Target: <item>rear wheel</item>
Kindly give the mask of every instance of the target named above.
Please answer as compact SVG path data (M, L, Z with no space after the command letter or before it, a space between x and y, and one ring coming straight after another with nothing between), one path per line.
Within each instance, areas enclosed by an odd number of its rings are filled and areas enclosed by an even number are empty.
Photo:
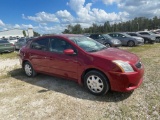
M36 76L36 72L34 70L32 66L29 62L25 62L23 66L23 68L25 72L25 73L28 77L32 77Z
M133 41L128 41L127 45L130 47L131 47L135 46L135 42Z
M89 72L85 75L84 80L85 87L89 90L89 92L95 95L103 95L107 93L109 89L109 83L107 78L100 72L94 70Z

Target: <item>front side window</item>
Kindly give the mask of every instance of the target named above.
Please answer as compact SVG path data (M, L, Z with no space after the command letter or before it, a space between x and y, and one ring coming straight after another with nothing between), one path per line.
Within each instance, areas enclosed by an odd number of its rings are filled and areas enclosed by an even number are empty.
M38 50L47 51L48 49L49 43L49 39L45 38L41 39L35 40L31 43L31 48L34 49Z
M118 34L114 33L109 35L112 37L119 37Z
M101 35L98 35L98 39L103 39L105 38Z
M137 36L137 34L132 33L128 35L134 36Z
M149 34L145 32L143 32L139 34L143 35L149 35Z
M123 37L125 35L119 34L116 35L119 37Z
M52 52L63 53L63 51L67 49L71 49L75 50L73 46L71 44L64 40L59 38L50 38L50 51Z

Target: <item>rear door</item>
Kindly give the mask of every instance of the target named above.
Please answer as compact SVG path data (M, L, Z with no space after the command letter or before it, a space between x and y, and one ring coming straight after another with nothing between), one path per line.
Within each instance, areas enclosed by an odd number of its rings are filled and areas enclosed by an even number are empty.
M129 41L128 37L127 37L122 34L116 34L118 40L119 39L122 43L122 45L127 45L128 40Z
M46 74L49 70L50 63L49 54L49 39L47 38L39 38L41 39L37 39L32 42L30 46L30 49L26 52L28 52L28 56L31 63L36 71L46 72Z

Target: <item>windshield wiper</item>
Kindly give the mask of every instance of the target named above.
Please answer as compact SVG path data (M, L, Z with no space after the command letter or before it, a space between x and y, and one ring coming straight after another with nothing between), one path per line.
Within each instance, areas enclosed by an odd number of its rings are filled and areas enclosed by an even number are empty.
M99 50L89 50L91 51L87 51L90 52L97 52Z

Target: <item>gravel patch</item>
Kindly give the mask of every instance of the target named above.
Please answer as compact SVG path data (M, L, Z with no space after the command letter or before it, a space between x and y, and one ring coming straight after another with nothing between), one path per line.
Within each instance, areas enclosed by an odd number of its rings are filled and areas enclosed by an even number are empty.
M13 69L21 67L20 66L20 64L19 59L9 59L3 60L5 59L1 60L0 58L0 75L5 75L10 71Z

